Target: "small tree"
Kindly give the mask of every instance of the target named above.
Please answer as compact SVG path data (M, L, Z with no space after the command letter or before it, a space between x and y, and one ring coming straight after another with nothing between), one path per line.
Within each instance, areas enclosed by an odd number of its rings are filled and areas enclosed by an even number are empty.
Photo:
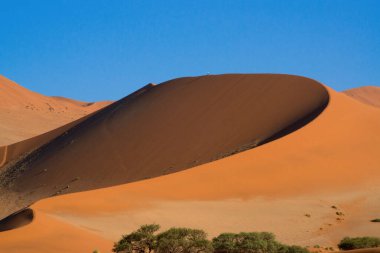
M249 253L308 253L309 251L305 248L297 246L291 246L285 245L280 243L275 240L275 236L271 233L265 232L243 232L238 234L230 233L224 233L213 239L212 243L216 253L242 253L240 252Z
M265 253L276 253L278 249L279 245L275 240L275 236L271 233L265 232L259 232L261 233L253 232L248 233L242 232L244 233L239 233L237 236L236 248L241 252L254 253L258 252Z
M184 228L172 228L160 234L157 237L157 253L209 253L213 252L213 249L211 243L207 238L207 234L203 230Z
M155 234L160 228L160 226L156 224L145 225L141 226L138 230L131 233L127 235L123 235L121 240L114 244L113 252L120 253L146 253L146 252L150 253L154 251L156 247L157 243L157 238Z
M236 242L237 234L231 233L222 233L217 237L213 238L212 243L214 249L216 253L234 253L236 248Z
M365 248L370 248L379 247L380 245L380 238L372 237L354 237L356 238L344 237L338 245L339 249L344 250L349 250Z

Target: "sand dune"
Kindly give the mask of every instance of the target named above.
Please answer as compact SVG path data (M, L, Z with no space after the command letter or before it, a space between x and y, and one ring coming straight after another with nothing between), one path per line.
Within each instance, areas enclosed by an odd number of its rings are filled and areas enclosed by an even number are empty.
M32 207L39 212L48 213L70 224L78 224L98 231L98 234L108 239L117 240L120 234L130 231L144 223L151 222L159 223L165 228L172 226L200 227L209 232L211 236L227 231L270 231L275 233L281 241L307 246L318 244L325 247L336 247L336 243L345 236L380 236L379 225L368 221L378 216L380 205L378 198L380 191L379 183L380 173L377 166L380 161L378 154L380 143L380 112L375 108L359 104L342 94L329 90L331 100L325 111L311 123L291 134L262 146L181 172L116 187L65 195L39 202ZM344 212L344 217L336 216L336 211ZM304 214L311 214L310 219Z
M319 83L306 78L284 75L219 75L176 79L157 86L149 85L93 115L58 138L3 170L2 178L7 192L16 192L19 196L18 201L3 202L6 206L1 213L3 217L40 199L61 194L116 185L168 174L225 157L244 150L252 148L266 142L273 137L288 133L291 128L300 127L304 120L321 111L328 102L328 93Z
M344 93L353 98L361 102L372 106L379 107L380 107L380 87L370 86L363 86L365 87L361 87L348 90L344 91Z
M173 226L197 227L207 230L213 236L221 232L258 231L272 231L283 242L304 245L334 246L344 236L380 235L379 225L368 221L377 217L380 206L378 199L380 192L379 182L380 110L360 103L328 88L329 96L321 85L309 79L291 76L252 75L236 80L238 76L227 75L175 80L154 87L150 86L92 116L65 135L51 142L32 157L26 165L27 171L18 175L7 190L8 200L1 201L10 209L3 211L3 216L38 199L44 199L32 205L36 218L31 224L17 229L0 233L0 252L45 252L53 249L57 252L76 252L98 248L103 252L109 252L112 244L122 234L135 229L141 224L155 222L166 228ZM301 121L325 106L329 98L329 105L313 120ZM73 192L124 183L131 183L78 193ZM70 246L61 244L56 238L66 239ZM59 191L58 197L44 198ZM282 137L268 143L272 136ZM260 143L267 143L252 149L248 149ZM343 212L344 216L338 216L335 211ZM87 244L90 237L93 245Z
M0 125L0 146L3 146L18 142L52 130L56 128L71 122L99 109L110 103L106 101L105 102L93 103L74 102L71 100L63 98L49 97L33 92L0 75L0 116L1 120Z

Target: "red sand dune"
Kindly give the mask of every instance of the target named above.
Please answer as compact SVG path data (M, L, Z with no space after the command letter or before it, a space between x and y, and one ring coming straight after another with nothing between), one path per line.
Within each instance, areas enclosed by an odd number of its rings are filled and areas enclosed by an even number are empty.
M353 98L357 100L366 104L371 105L376 107L380 107L380 87L370 86L363 86L365 87L360 87L344 91L344 93Z
M110 102L89 103L77 102L73 100L63 98L49 97L33 92L0 75L0 116L1 120L0 125L0 146L4 146L27 139L54 129L97 110L109 104Z
M222 75L175 79L157 86L149 85L95 114L43 147L4 169L3 179L9 187L4 189L9 192L16 192L19 196L17 201L10 200L0 214L7 215L39 199L60 194L117 185L171 173L215 160L254 147L288 131L288 127L292 126L324 107L328 101L327 91L319 84L309 79L285 75Z
M27 204L55 193L68 193L129 182L118 186L58 196L42 200L32 205L36 218L32 223L21 228L0 233L0 252L46 252L53 248L55 252L87 252L96 248L109 253L113 242L123 233L128 232L145 223L156 222L167 228L171 226L201 227L213 236L221 232L256 231L270 231L275 233L281 241L304 245L334 246L344 236L380 235L379 225L368 221L378 216L380 188L379 184L380 110L358 103L346 96L329 89L329 96L321 85L309 79L293 76L271 75L226 75L172 80L120 101L87 119L65 135L54 140L27 159L20 161L27 171L15 175L2 198L3 216ZM324 106L330 97L329 105L318 117L303 127L294 124ZM344 213L343 217L335 215L337 210ZM247 151L261 142L266 144ZM291 124L293 128L283 132ZM146 177L156 177L142 181Z

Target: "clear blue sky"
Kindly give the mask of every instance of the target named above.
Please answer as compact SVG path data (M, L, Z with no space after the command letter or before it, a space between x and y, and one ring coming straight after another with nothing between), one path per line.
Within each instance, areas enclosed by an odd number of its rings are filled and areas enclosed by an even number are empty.
M159 83L174 77L224 73L285 73L302 75L316 79L338 90L365 85L380 85L380 1L374 0L298 0L290 1L280 0L244 1L234 0L224 1L190 0L186 1L176 0L152 1L136 0L53 0L8 0L0 0L0 73L28 88L47 95L59 95L88 101L120 98L149 82Z

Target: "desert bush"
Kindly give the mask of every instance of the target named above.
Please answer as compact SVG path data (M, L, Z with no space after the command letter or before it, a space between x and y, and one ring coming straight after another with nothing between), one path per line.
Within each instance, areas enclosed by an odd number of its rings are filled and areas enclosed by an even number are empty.
M281 253L311 253L306 248L298 246L292 245L291 246L285 245L281 245L278 251L276 252Z
M297 246L291 246L285 245L280 243L275 240L275 236L271 233L265 232L253 232L247 233L243 232L238 234L228 233L224 233L216 237L212 241L215 253L239 253L243 252L252 253L307 253L308 249Z
M157 244L157 237L155 234L160 228L160 226L156 224L145 225L141 226L138 230L131 233L127 235L123 235L121 240L114 244L113 252L120 253L149 253L154 252Z
M157 237L157 253L209 253L213 252L213 249L211 243L207 238L207 234L202 230L186 228L173 228L161 233Z
M370 248L379 247L380 245L380 238L372 237L354 237L356 238L344 237L338 245L339 249L344 250L349 250L365 248Z
M212 243L215 252L222 253L234 253L236 249L236 244L237 234L231 233L222 233L217 237L213 238Z
M380 218L375 219L371 220L371 222L380 222Z

